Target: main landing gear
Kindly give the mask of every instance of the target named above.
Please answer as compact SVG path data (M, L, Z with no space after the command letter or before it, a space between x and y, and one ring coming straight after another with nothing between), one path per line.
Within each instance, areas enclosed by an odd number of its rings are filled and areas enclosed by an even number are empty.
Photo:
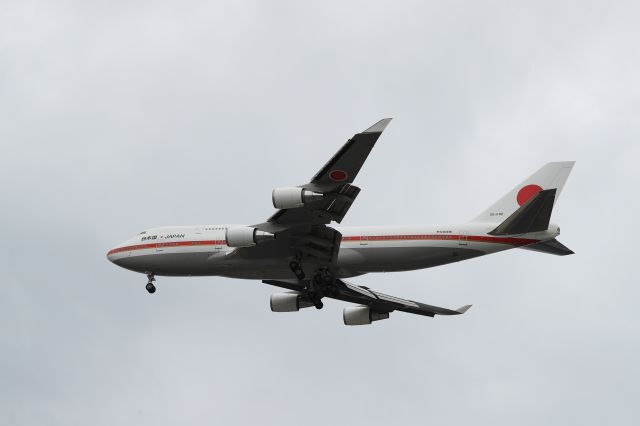
M320 268L315 271L312 279L307 281L301 295L312 302L317 309L323 309L322 297L329 295L337 295L338 290L335 284L335 278L329 269L325 268ZM305 275L301 265L301 256L298 256L289 263L290 268L298 280L304 281Z
M303 270L301 265L302 259L300 255L297 255L289 264L290 268L298 280L302 281L305 277L305 274Z
M156 288L154 284L152 283L155 281L154 274L150 272L147 273L148 282L146 285L146 290L151 294L153 294L156 290Z

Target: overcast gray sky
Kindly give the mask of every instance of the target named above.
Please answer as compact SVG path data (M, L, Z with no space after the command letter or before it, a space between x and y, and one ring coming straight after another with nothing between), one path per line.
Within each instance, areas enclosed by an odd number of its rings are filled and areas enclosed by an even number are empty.
M0 425L307 424L522 424L639 425L640 317L636 256L638 200L640 34L638 2L582 1L384 1L0 1L0 224ZM107 250L134 233L153 226L204 223L257 223L272 214L270 192L273 187L304 183L348 137L388 115L394 118L355 183L363 189L344 225L453 223L468 220L548 160L578 161L553 215L563 230L559 239L578 254L564 258L517 250L429 270L358 277L355 283L448 308L470 303L475 307L462 317L429 319L399 313L370 327L343 327L340 301L294 314L271 314L268 299L273 289L256 282L218 278L159 278L155 296L144 291L145 277L113 266L104 258Z

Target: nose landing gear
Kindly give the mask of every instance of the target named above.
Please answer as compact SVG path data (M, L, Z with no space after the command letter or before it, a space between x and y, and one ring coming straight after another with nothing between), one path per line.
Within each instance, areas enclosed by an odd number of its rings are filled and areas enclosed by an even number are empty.
M156 290L156 288L154 284L152 283L155 281L154 274L150 272L147 273L148 282L146 285L146 291L147 289L148 293L153 294Z

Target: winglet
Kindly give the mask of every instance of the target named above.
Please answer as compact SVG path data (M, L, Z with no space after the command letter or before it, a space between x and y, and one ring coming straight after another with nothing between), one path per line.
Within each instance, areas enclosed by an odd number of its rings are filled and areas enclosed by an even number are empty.
M471 305L464 305L456 310L459 314L463 314L473 306Z
M363 133L382 133L392 119L393 118L384 118L362 132Z

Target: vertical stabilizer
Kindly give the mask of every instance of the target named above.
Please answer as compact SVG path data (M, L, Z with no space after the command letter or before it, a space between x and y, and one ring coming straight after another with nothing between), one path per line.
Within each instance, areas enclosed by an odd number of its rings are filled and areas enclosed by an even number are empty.
M530 199L543 190L556 189L555 200L557 200L568 177L575 162L570 161L566 162L553 162L545 165L532 175L518 185L499 200L479 215L472 220L472 222L493 223L498 223L502 222L506 219Z

